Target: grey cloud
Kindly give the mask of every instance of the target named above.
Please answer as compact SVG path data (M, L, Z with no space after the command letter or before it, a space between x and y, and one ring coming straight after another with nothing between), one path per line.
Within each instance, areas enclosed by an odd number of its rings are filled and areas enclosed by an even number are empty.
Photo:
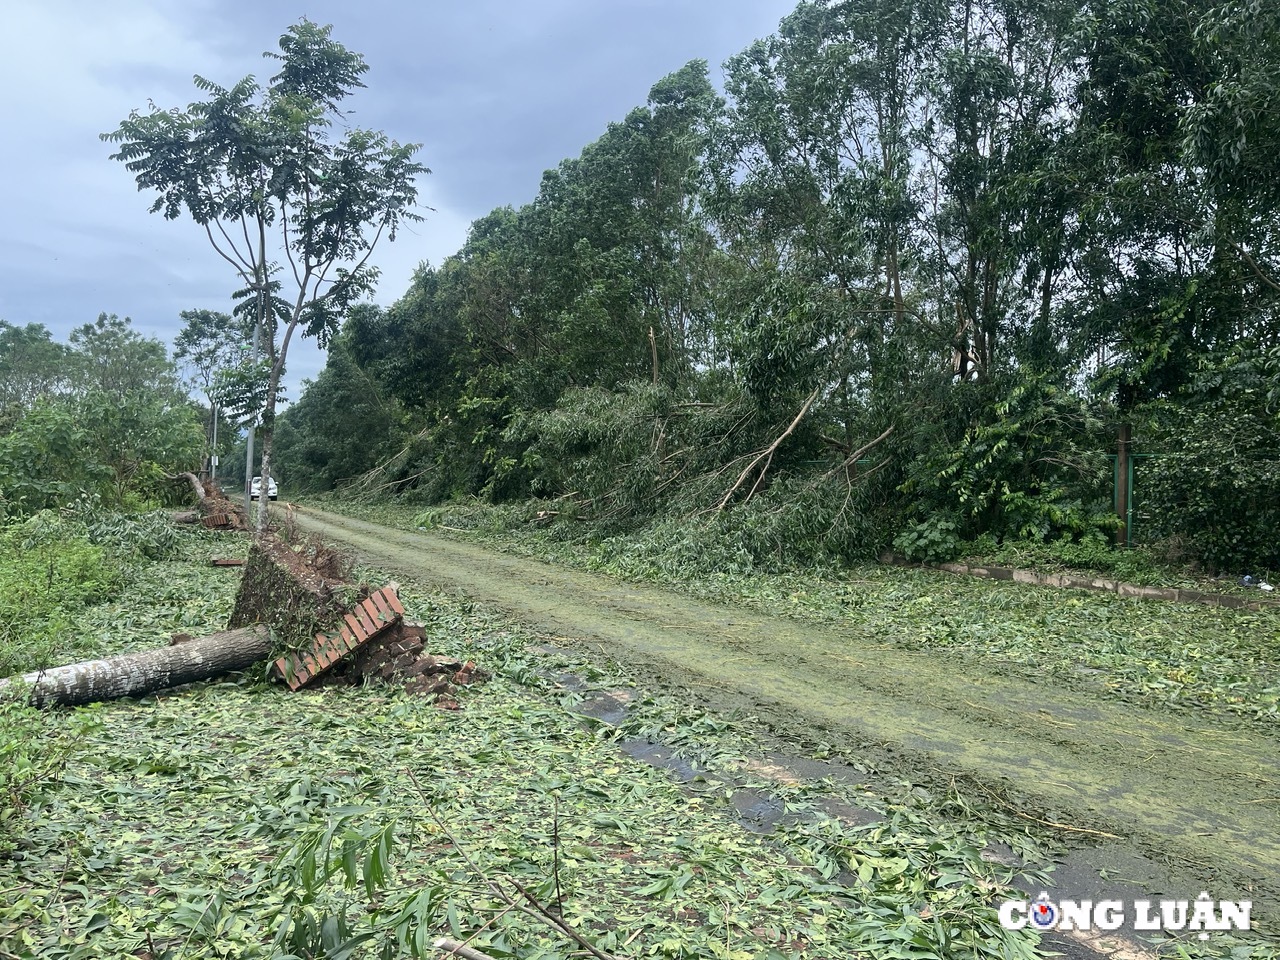
M422 143L421 160L435 171L422 184L422 201L437 210L375 255L384 272L377 300L389 304L403 293L419 261L439 262L463 243L468 223L499 206L532 201L544 170L573 155L645 99L652 84L695 57L708 60L716 79L720 62L772 30L793 4L779 0L477 0L472 3L310 0L302 6L270 0L120 0L109 7L86 8L69 0L19 0L0 39L0 81L31 93L0 102L0 121L14 136L0 158L0 205L11 228L0 240L0 318L14 323L45 322L59 337L104 311L133 316L138 328L172 340L183 308L227 309L237 280L192 224L146 213L151 195L140 193L97 134L115 128L133 108L184 106L198 97L191 75L231 84L249 72L265 82L275 68L261 56L299 16L334 25L334 37L368 59L367 88L355 96L353 123L383 130L398 140ZM324 358L310 346L291 347L290 384L317 373Z

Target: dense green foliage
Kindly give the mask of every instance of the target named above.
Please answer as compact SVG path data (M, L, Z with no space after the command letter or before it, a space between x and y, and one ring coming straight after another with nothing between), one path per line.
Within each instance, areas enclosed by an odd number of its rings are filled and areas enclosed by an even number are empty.
M1178 397L1150 407L1152 446L1160 450L1177 449L1177 454L1138 461L1141 472L1139 523L1147 525L1152 536L1165 539L1188 553L1222 569L1280 570L1280 480L1280 346L1264 354L1245 343L1206 361Z
M202 445L198 409L190 402L162 342L136 333L128 320L102 314L95 323L73 329L67 344L56 343L47 329L35 323L21 328L0 321L0 517L23 517L44 509L69 505L84 492L101 498L110 505L135 508L166 501L174 489L165 477L176 471L198 469Z
M465 247L438 267L424 267L394 307L353 314L314 399L289 412L288 472L323 490L377 466L357 489L399 489L431 503L462 496L560 499L559 513L631 528L656 514L687 518L743 512L742 527L773 528L753 551L781 542L800 559L869 556L899 536L945 554L947 539L1074 540L1113 535L1111 464L1120 425L1133 423L1138 450L1189 455L1199 436L1226 435L1237 409L1202 399L1202 369L1217 369L1225 395L1244 396L1253 375L1225 359L1240 341L1264 356L1278 341L1275 160L1280 120L1262 105L1280 86L1268 55L1277 45L1275 15L1199 0L1080 5L1052 0L878 0L861 2L802 2L777 31L726 62L723 96L697 61L655 84L646 103L545 177L535 200L476 220ZM1137 529L1211 568L1274 564L1274 519L1251 509L1245 487L1265 483L1274 461L1242 484L1141 470L1139 501L1159 505L1162 523ZM1187 503L1197 495L1252 521L1222 536L1210 514ZM1251 458L1273 458L1274 420L1247 443ZM1242 439L1214 456L1242 456Z
M90 542L85 527L64 521L47 510L18 525L0 526L0 555L5 558L0 567L0 677L50 665L52 653L75 613L91 602L102 599L118 581L118 572L101 547Z

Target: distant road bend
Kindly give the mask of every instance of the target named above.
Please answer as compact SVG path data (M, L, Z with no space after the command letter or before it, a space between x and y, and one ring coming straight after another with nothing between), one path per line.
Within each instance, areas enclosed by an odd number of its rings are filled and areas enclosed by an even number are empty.
M346 543L379 568L464 593L505 609L537 630L598 644L619 661L642 664L678 683L697 683L712 706L748 704L763 715L829 731L836 738L889 753L916 768L965 775L982 783L1005 783L1044 810L1072 817L1071 824L1113 832L1150 854L1171 859L1192 876L1216 883L1214 897L1253 896L1256 914L1280 915L1280 780L1276 740L1195 717L1148 710L1044 683L984 672L982 665L865 641L841 633L837 625L805 624L740 608L700 602L659 587L621 583L604 576L563 568L429 532L410 532L301 507L296 522L304 529Z

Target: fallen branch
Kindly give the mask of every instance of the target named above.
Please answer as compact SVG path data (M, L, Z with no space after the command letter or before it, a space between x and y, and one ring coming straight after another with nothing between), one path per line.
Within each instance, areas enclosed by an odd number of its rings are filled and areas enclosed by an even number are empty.
M475 874L483 881L493 895L502 902L553 929L575 942L597 960L620 960L617 956L601 950L579 933L557 914L546 907L526 888L511 876L506 878L516 889L522 897L517 898L512 895L480 868L437 813L431 801L411 769L405 768L405 772L413 783L431 817L449 842ZM476 952L469 960L494 960ZM467 957L466 953L454 952L456 956ZM435 945L440 948L440 940Z
M733 485L726 493L715 508L716 512L722 512L734 495L743 485L754 468L763 462L764 466L759 476L745 499L749 500L759 487L764 475L771 463L773 455L779 447L794 431L819 395L821 388L817 387L809 396L791 423L768 447L758 453L744 469Z
M433 943L434 949L445 952L448 956L455 956L467 960L496 960L491 956L457 941L443 937Z
M1007 802L981 784L977 784L985 793L1000 806L1010 813L1023 819L1045 826L1064 831L1089 835L1112 840L1120 840L1124 838L1115 834L1100 830L1076 826L1039 818L1021 811L1011 804Z
M202 502L207 499L208 494L204 485L194 473L188 472L182 472L172 475L166 475L166 479L173 481L187 480L191 486L196 496L198 501Z
M846 470L865 454L891 435L896 430L896 425L891 425L881 434L861 447L849 454L839 466L833 468L824 475L825 480L841 470Z

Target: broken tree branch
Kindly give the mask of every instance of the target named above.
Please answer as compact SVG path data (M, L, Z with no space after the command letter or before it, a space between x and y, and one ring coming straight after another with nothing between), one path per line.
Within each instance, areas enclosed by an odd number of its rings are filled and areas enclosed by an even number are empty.
M839 466L833 468L824 475L825 480L841 470L846 470L865 454L891 435L896 430L896 425L891 425L877 437L851 453L846 458Z
M743 486L753 469L763 462L764 467L748 495L746 499L749 500L759 487L762 478L771 463L773 455L779 447L794 431L819 395L821 387L817 387L808 397L795 417L784 431L767 447L758 453L744 469L733 485L724 495L716 507L716 512L722 512L737 491Z
M1228 241L1229 245L1235 249L1252 269L1259 279L1266 285L1276 291L1280 291L1280 285L1263 271L1256 261L1242 246L1231 241Z
M189 482L196 496L198 501L203 502L207 497L207 491L203 484L195 474L190 472L182 472L175 474L166 476L166 479L176 481L185 479Z
M531 892L512 877L504 878L516 888L524 902L512 895L480 868L437 813L434 806L411 769L405 767L405 772L413 783L431 817L449 842L470 868L485 884L493 895L506 904L550 927L575 942L597 960L619 960L619 958L598 948L555 913L546 908Z
M467 960L495 960L495 958L476 949L449 938L441 937L433 943L434 949L445 952L449 956L455 956Z

